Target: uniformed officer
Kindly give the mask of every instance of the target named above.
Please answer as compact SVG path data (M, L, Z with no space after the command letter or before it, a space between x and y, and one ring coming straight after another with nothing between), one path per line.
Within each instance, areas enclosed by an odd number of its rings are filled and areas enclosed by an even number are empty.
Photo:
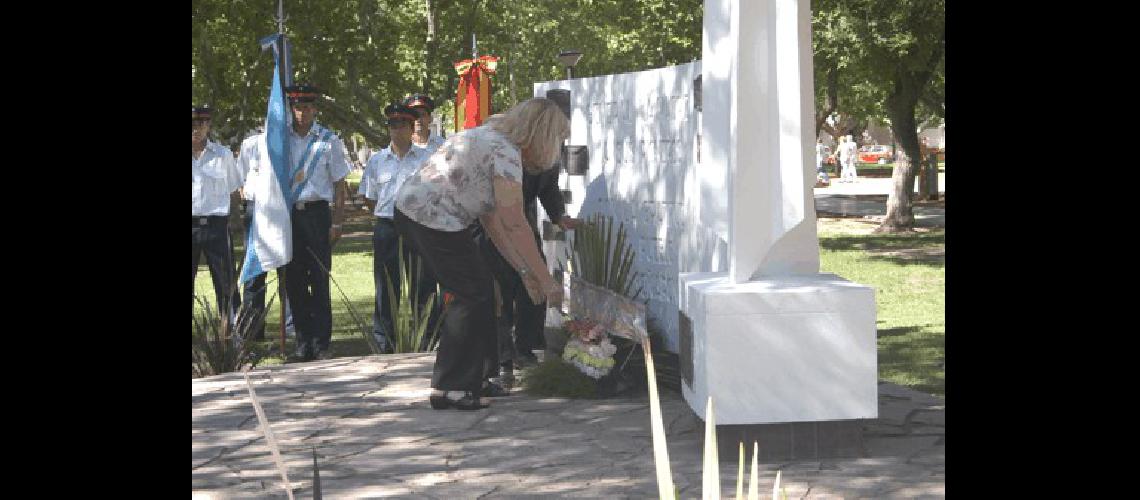
M395 195L409 175L419 167L430 155L425 148L414 147L412 142L413 124L417 119L417 112L411 108L394 101L384 109L391 142L388 147L373 154L367 162L359 190L376 217L373 239L373 260L375 295L373 322L373 334L386 352L390 350L394 337L391 303L393 298L387 292L387 276L391 281L393 289L397 295L404 284L399 269L399 237L393 223ZM435 280L423 273L418 278L417 287L420 303L436 288ZM404 249L404 261L410 270L414 254L406 243Z
M317 87L301 84L285 88L291 107L293 120L290 138L290 167L292 188L296 201L291 211L293 258L285 267L285 283L287 295L293 313L296 332L296 356L304 360L332 358L330 348L332 325L330 279L326 269L331 270L331 246L339 239L344 215L345 177L351 170L342 141L334 132L315 122L317 111L316 102L320 95Z
M211 124L212 110L207 107L192 106L192 268L192 293L201 254L205 253L207 263L213 284L218 311L228 311L232 320L240 301L237 289L232 246L228 229L231 225L237 228L241 225L236 208L239 202L238 191L242 184L242 176L229 149L208 139Z
M417 93L405 98L404 105L416 111L417 117L414 123L412 142L416 147L425 149L428 155L435 152L444 142L443 138L431 132L432 114L435 108L434 102L430 96L421 93Z

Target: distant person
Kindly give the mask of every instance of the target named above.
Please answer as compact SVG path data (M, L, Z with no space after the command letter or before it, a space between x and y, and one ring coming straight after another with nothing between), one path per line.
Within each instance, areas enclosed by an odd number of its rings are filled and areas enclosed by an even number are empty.
M846 136L841 135L836 138L836 143L834 155L835 155L838 182L843 183L847 182L843 174L846 163L847 151L845 147L846 141Z
M846 182L855 182L857 179L856 164L857 154L857 147L852 135L846 135L844 143L842 147L844 154L842 157L843 169L842 167L841 178Z
M824 159L826 155L826 146L823 145L822 138L817 138L817 144L815 145L816 155L817 184L822 185L819 187L824 187L830 184L829 178L825 170L824 163Z
M228 148L210 140L208 136L211 128L212 110L207 107L192 106L192 298L200 257L204 252L213 284L218 315L229 314L231 322L235 315L240 299L237 286L232 246L229 230L231 226L240 231L241 219L236 212L242 180L242 176L235 163L233 154Z

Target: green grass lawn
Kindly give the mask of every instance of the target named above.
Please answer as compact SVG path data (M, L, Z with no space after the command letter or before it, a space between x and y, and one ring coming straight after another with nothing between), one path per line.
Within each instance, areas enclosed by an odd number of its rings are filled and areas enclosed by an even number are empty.
M847 220L820 223L821 270L875 288L877 308L879 378L924 392L941 395L945 392L944 371L945 299L944 231L940 229L904 235L865 234L870 226L866 222ZM334 249L332 275L362 320L370 326L373 295L371 247L371 219L357 207L346 221L344 236ZM367 344L360 334L336 285L332 285L334 355L349 356L370 354ZM269 339L261 344L272 354L261 364L279 364L283 360L277 355L278 323L280 316L279 299L268 312ZM196 292L214 301L207 268L203 263L195 283ZM239 247L235 254L240 259L245 250ZM271 295L277 291L275 282L270 288ZM292 349L293 341L287 339L287 348Z
M841 230L830 230L822 223L819 237L821 249L821 271L838 274L847 280L874 287L877 307L878 352L879 378L920 391L940 395L945 394L945 371L943 367L945 348L945 265L944 261L945 233L942 229L904 235L858 234Z

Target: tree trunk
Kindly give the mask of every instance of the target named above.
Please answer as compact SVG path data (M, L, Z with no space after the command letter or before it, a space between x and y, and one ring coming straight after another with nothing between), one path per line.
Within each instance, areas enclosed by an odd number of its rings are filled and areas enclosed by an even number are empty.
M827 118L833 114L838 107L838 68L834 66L828 69L827 80L827 108L820 115L816 117L816 125L815 134L818 138L821 128L825 128ZM828 132L835 138L833 131Z
M885 101L893 135L901 146L898 159L893 168L893 188L887 200L886 215L876 232L901 232L910 231L914 224L912 200L917 165L921 164L915 120L915 110L918 98L918 87L925 82L917 82L914 74L900 72L896 77L895 90Z
M923 70L916 72L897 70L894 77L894 89L884 102L891 124L892 133L902 147L901 154L894 167L892 178L894 182L893 189L888 198L885 218L875 232L903 232L913 229L914 222L912 200L915 178L915 164L920 165L925 160L921 157L915 115L918 101L925 91L934 69L941 58L943 40L932 53Z

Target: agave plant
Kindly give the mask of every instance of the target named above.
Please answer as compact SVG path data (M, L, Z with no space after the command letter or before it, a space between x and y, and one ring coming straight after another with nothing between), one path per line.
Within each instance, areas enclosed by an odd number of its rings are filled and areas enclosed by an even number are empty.
M435 305L436 298L440 295L438 285L436 291L431 293L423 305L418 302L420 279L422 272L422 262L420 256L414 256L410 265L404 261L403 238L400 236L398 243L398 270L403 284L397 296L391 278L386 272L384 276L388 295L393 298L389 302L393 324L394 348L395 353L421 352L431 313ZM443 321L437 321L429 337L431 340L425 351L434 351L438 343L438 331ZM414 276L411 271L413 266L415 271Z
M403 258L403 237L398 239L399 268L404 284L398 297L394 292L394 288L389 277L385 275L387 291L394 300L390 301L392 312L395 342L393 349L394 353L425 352L434 351L438 345L438 331L442 322L437 323L431 333L431 341L425 348L421 342L423 341L431 311L435 303L435 298L440 296L439 288L431 294L425 304L421 306L409 297L417 297L418 288L422 265L418 256L412 260L417 272L413 278ZM371 321L365 321L361 315L357 313L351 302L329 270L316 259L317 263L328 276L340 295L356 327L374 354L383 354L383 349L372 332Z
M630 273L636 253L627 239L624 222L618 225L616 237L613 233L613 217L595 214L576 228L572 249L567 256L571 271L584 280L635 300L643 290L640 286L631 296L629 291L639 272Z
M246 365L255 366L263 355L252 340L255 334L255 326L260 328L266 312L276 297L275 293L270 299L267 306L261 312L254 312L243 304L233 318L214 310L209 302L195 295L194 300L202 307L193 317L193 337L192 364L195 375L206 376L236 371Z

